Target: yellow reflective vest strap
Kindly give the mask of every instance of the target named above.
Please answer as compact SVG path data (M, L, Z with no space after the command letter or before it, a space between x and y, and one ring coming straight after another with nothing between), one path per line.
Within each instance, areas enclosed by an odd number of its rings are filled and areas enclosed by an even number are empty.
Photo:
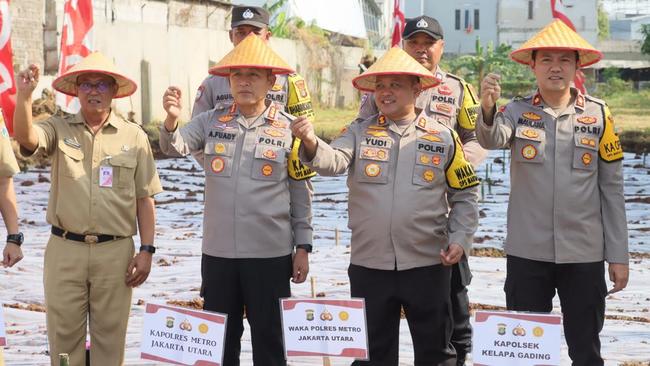
M460 190L476 186L480 183L471 164L468 162L462 149L462 144L457 133L450 129L453 136L454 144L454 154L450 163L446 169L446 178L449 187Z
M475 93L471 85L465 82L466 81L461 81L463 89L463 93L462 97L461 106L458 117L458 123L463 129L472 131L475 130L476 121L477 121L480 102Z
M607 162L614 162L623 159L623 152L619 137L617 135L614 130L614 121L608 108L605 104L603 107L604 129L600 142L599 149L599 155L601 159Z
M304 79L299 74L292 74L287 77L288 88L287 112L294 116L299 117L304 116L312 122L314 121L314 113L310 94L307 87Z
M289 177L295 180L302 180L310 178L317 174L299 160L299 149L301 140L295 137L293 140L288 162L288 173Z

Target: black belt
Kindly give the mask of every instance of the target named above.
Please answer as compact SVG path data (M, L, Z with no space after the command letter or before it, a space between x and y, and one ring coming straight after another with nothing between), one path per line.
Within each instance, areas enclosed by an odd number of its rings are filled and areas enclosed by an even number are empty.
M69 232L61 228L52 225L51 233L67 240L71 240L90 244L99 243L116 240L123 238L124 237L111 235L97 234L96 235L88 234L88 235Z

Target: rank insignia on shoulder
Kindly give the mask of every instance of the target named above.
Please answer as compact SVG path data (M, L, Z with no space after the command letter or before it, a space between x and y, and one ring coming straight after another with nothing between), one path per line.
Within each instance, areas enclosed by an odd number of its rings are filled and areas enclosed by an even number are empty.
M498 108L498 112L502 113L505 112L506 108L506 105L503 105Z
M584 108L585 103L584 96L581 94L579 94L576 99L576 106L581 107L579 108Z

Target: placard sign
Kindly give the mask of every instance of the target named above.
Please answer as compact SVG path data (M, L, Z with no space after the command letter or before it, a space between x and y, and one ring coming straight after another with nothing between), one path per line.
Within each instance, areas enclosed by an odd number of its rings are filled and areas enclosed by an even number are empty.
M182 365L220 366L222 362L224 346L224 339L227 316L222 314L157 304L147 303L143 321L143 331L141 347L141 359L159 361Z
M477 311L475 315L475 320L473 342L473 357L474 365L479 366L497 365L502 366L536 366L540 365L549 366L560 365L560 349L562 316L557 314L544 314L515 312Z
M286 356L347 357L365 360L368 359L368 344L365 311L365 303L363 299L348 299L344 300L326 299L281 299L281 306L284 340Z

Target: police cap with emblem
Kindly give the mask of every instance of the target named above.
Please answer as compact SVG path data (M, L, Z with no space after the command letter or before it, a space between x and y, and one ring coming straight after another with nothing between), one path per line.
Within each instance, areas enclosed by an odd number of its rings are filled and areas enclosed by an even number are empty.
M261 7L247 6L234 6L232 10L231 24L231 28L243 25L248 25L253 26L259 28L264 28L268 27L269 23L270 16L267 10Z
M585 67L593 64L599 61L604 55L592 46L582 37L568 26L561 19L556 19L527 41L518 49L510 53L510 58L519 63L527 65L531 64L533 51L545 49L548 50L572 50L578 52L578 63L579 67Z
M398 46L394 46L388 51L367 70L365 72L353 79L353 84L355 88L363 91L374 92L376 85L376 77L384 75L410 75L418 77L422 88L425 89L436 86L441 82L433 74Z
M405 26L402 36L403 39L407 39L414 35L418 33L424 33L436 40L443 39L443 30L441 26L437 20L433 18L424 15L414 18L408 19Z

